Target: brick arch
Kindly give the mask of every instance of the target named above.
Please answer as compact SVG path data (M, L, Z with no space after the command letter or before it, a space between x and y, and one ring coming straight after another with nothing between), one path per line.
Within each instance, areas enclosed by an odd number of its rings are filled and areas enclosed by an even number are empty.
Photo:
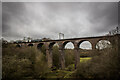
M100 39L99 40L98 38L97 43L102 40L104 40L109 41L112 45L112 41L109 39L108 39L104 38L106 39L102 38Z
M35 45L31 43L27 45L31 47Z
M78 47L78 49L82 42L83 43L85 41L87 41L91 44L91 48L93 46L91 41L89 40L82 40L78 42L77 47Z
M111 46L112 45L113 45L112 41L109 39L103 39L105 38L97 40L95 47L96 47L99 42L99 41L106 40L104 41L109 41Z
M41 50L41 49L44 44L45 43L40 43L37 45L37 49Z
M73 45L75 49L75 46L73 41L72 41L65 41L62 45L63 50L64 49L67 43L71 42Z
M51 42L49 45L49 49L52 49L55 44L59 44L56 42Z
M17 43L16 47L22 47L22 45L18 44Z

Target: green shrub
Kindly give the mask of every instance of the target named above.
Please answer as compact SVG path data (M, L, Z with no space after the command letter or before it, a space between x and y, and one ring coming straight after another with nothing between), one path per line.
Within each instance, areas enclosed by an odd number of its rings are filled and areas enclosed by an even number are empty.
M71 71L75 70L75 66L76 65L72 64L68 66L67 69L69 71Z
M65 50L65 63L66 67L72 64L74 64L75 60L75 55L74 57L75 53L74 55L74 50Z
M59 56L60 58L59 54L59 50L57 46L53 46L53 51L52 49L53 57L53 67L56 67L58 69L60 65Z
M49 72L50 70L48 67L45 55L42 53L38 52L36 58L34 66L34 77L37 78L42 78L43 77L45 73Z
M5 56L7 57L3 57L3 61L2 70L3 70L2 73L3 79L5 78L6 79L12 79L16 78L16 79L28 76L31 76L32 72L31 71L31 64L30 60L26 59L16 59L16 56Z
M120 65L118 58L117 51L114 50L116 49L106 49L100 53L102 54L98 56L92 58L91 61L86 62L88 63L81 63L79 66L79 67L76 72L76 77L89 78L105 78L107 79L112 78L116 79L114 78L119 78L120 76L119 71L120 73L119 69Z
M45 55L46 55L46 50L44 49L46 49L44 44L41 48L41 52Z
M74 64L75 59L74 54L74 50L64 50L65 56L65 63L66 67L69 65ZM59 59L60 55L59 50L57 46L54 46L52 50L53 56L53 67L56 67L58 69L60 67L60 63Z
M36 77L38 78L42 76L48 69L45 55L38 50L33 47L19 48L13 47L15 46L9 45L11 46L8 46L4 48L3 48L2 52L3 50L2 55L3 53L2 60L3 64L2 65L2 78L5 79L19 79L27 77L36 78ZM38 75L40 76L35 76Z

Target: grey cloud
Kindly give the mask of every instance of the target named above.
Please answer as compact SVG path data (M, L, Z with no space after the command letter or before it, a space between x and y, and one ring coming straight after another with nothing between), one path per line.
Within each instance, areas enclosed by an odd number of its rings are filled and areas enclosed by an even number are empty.
M118 5L117 4L119 3L115 3L111 2L112 3L98 3L96 9L100 9L101 10L97 11L95 9L90 11L93 11L90 13L94 13L90 15L92 16L87 18L89 19L92 24L93 22L95 26L96 25L93 29L96 29L93 31L99 32L97 33L101 32L99 33L104 32L105 32L113 28L114 26L115 28L118 24Z
M17 39L21 38L25 36L29 36L35 38L49 37L53 39L57 39L58 37L58 33L61 32L65 34L65 38L69 38L89 36L94 36L101 35L108 32L110 29L114 28L117 24L117 16L118 18L117 9L117 3L108 2L100 3L96 2L89 3L91 2L77 2L79 3L73 2L58 2L60 3L54 2L45 2L31 3L27 2L21 3L13 2L15 3L11 3L7 2L9 3L3 3L3 7L2 5L3 11L3 37L5 37L9 39Z
M13 33L21 28L17 26L20 25L22 25L22 23L18 23L22 21L21 19L22 19L21 15L22 17L22 12L24 8L24 5L20 3L8 3L4 2L2 6L3 11L2 12L2 17L3 15L2 19L3 23L2 25L3 37L5 36L9 37L12 36L17 37L14 35L20 35L16 33ZM24 18L23 20L25 20Z
M0 2L0 39L2 36L2 2Z
M3 0L3 2L118 2L120 0L10 0L12 1L7 0Z

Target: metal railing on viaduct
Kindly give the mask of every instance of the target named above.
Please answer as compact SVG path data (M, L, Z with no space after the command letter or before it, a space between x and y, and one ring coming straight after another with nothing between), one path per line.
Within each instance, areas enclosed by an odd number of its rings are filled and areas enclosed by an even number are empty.
M62 69L66 68L65 67L65 63L64 52L65 45L69 42L72 42L74 46L75 56L75 68L77 68L77 66L80 62L80 56L79 49L80 51L79 46L83 41L88 41L90 42L92 46L92 50L95 50L96 48L96 44L101 40L107 40L113 45L117 45L116 49L118 49L116 50L120 49L120 34L116 34L118 35L106 36L89 37L77 38L65 39L55 40L51 40L36 42L28 42L20 43L16 43L16 45L25 46L33 46L39 49L40 51L42 47L44 44L45 48L47 57L48 67L52 67L53 62L52 59L53 61L52 56L52 49L53 45L57 43L59 47L60 59L61 70Z

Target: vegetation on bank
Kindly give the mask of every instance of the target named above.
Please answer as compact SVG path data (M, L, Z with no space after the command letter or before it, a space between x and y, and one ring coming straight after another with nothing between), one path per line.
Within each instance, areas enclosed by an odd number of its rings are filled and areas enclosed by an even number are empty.
M96 78L105 79L119 79L120 75L120 64L119 60L118 53L115 49L105 49L104 52L100 53L102 54L98 56L94 56L91 60L86 62L87 63L82 63L80 64L78 70L77 68L76 75L74 75L78 78L91 78L89 79L93 78L92 79Z
M75 59L74 52L73 50L65 50L65 64L66 68L63 70L60 69L59 56L59 52L57 47L53 47L52 54L53 52L53 66L52 68L48 68L44 47L42 48L42 52L41 52L37 49L33 47L22 48L18 48L13 45L3 45L2 56L2 75L3 79L14 79L35 78L85 78L89 79L100 78L107 78L105 79L112 78L119 78L120 76L120 63L118 59L118 53L115 49L111 48L102 50L101 52L95 51L94 50L95 55L98 52L99 56L96 55L94 57L90 57L80 58L80 64L76 70L74 68L74 63Z

